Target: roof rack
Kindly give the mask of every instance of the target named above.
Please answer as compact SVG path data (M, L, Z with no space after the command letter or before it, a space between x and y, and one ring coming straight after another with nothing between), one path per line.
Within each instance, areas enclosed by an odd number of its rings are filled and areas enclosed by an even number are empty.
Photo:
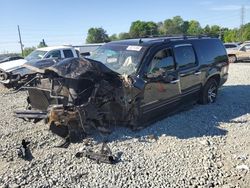
M194 39L209 38L213 38L207 35L182 35L180 36L165 36L163 37L168 37L164 39L164 42L168 42L172 40L180 40L185 39L183 40L188 39Z

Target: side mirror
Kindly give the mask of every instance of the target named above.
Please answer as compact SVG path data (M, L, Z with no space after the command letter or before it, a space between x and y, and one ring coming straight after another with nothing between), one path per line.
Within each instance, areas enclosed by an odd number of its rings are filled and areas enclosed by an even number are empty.
M142 79L135 76L131 76L131 77L133 81L133 86L138 89L141 90L143 90L145 86L145 81Z

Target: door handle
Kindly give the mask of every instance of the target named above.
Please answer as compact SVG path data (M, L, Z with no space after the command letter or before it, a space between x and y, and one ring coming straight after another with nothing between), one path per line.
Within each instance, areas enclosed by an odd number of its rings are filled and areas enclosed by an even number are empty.
M201 73L201 71L197 71L199 72L195 72L194 75L200 75Z
M172 84L174 84L179 82L181 80L177 79L169 82Z

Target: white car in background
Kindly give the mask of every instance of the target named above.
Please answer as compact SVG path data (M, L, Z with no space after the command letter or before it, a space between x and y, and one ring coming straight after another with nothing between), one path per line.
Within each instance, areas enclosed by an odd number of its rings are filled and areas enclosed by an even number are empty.
M9 74L14 70L19 68L25 64L27 62L33 60L40 60L50 58L61 59L75 57L79 57L79 54L75 48L71 46L56 46L52 47L46 47L37 49L30 53L25 59L21 59L12 61L10 61L3 63L0 64L0 83L7 84L11 81L8 78Z
M243 61L250 60L250 43L247 41L239 45L236 43L225 43L224 45L226 49L229 58L229 62L231 63L234 63L238 61Z

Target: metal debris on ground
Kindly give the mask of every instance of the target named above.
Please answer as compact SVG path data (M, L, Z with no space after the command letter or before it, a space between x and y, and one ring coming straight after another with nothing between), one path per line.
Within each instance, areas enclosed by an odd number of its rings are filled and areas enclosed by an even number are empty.
M20 147L16 149L18 150L17 151L18 157L22 158L26 160L32 159L33 158L30 151L28 146L30 143L30 141L26 141L23 139Z
M101 149L100 153L96 152L95 152L91 150L84 152L80 152L76 153L75 157L79 158L84 156L92 160L95 160L98 164L101 163L114 164L118 162L118 158L112 154L112 153L106 142L104 142Z

